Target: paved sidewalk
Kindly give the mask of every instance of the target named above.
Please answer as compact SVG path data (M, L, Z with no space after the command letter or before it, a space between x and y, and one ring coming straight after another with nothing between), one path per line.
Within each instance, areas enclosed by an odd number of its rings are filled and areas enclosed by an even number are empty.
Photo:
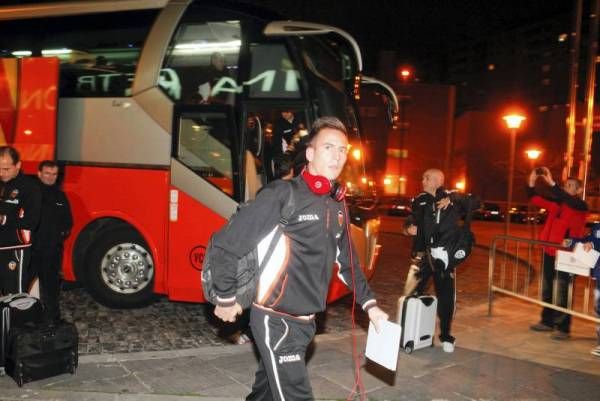
M369 362L363 365L361 372L368 398L374 400L597 400L600 393L600 358L590 356L589 351L595 344L593 325L579 320L574 320L572 337L569 341L559 342L550 340L548 334L530 332L527 327L540 315L538 309L525 303L504 298L494 303L494 317L487 318L487 305L460 309L455 321L456 349L453 354L445 354L439 346L417 351L410 355L401 353L398 368L395 374ZM250 345L207 346L188 350L91 355L82 356L76 376L66 375L27 384L20 390L9 377L0 377L0 400L127 401L242 400L250 389L256 364L254 353ZM316 399L347 399L353 384L352 343L350 332L318 335L308 366ZM360 348L364 346L365 332L361 328L357 332Z

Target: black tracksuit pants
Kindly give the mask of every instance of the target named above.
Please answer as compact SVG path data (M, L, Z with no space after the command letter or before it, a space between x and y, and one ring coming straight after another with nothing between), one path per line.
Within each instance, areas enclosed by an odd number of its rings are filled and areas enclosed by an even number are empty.
M58 249L53 251L34 250L32 254L32 260L31 265L32 269L32 273L37 275L39 279L40 291L40 298L45 307L45 318L48 320L58 320L60 316L59 304L60 290L61 250Z
M282 401L287 400L314 400L311 386L309 381L305 358L306 350L315 335L316 327L314 320L304 320L266 311L252 306L250 318L250 325L254 339L260 355L260 359L251 393L246 397L247 401L270 400Z
M444 263L437 259L431 258L426 255L424 255L419 265L420 270L417 275L419 281L416 291L419 295L424 293L428 285L429 278L433 276L434 285L437 298L438 298L437 313L440 323L440 341L454 343L455 339L451 334L451 326L455 308L455 280L454 271L444 270Z
M6 295L27 292L29 289L29 275L28 271L31 257L31 247L3 250L0 251L0 294Z
M568 273L555 270L555 257L544 253L542 291L542 301L549 303L553 303L553 283L555 272L557 276L557 284L556 305L567 308L568 306L568 288L572 276ZM571 315L548 308L544 307L541 316L541 322L550 327L555 327L560 331L566 333L570 332Z

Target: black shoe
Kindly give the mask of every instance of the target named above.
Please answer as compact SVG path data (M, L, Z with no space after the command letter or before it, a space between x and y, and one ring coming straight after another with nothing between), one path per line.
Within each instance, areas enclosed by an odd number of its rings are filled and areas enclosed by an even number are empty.
M531 326L530 325L530 330L540 332L549 332L553 331L553 327L552 327L540 322Z
M566 340L570 338L570 334L566 332L560 331L558 331L554 333L549 337L553 340L561 341Z

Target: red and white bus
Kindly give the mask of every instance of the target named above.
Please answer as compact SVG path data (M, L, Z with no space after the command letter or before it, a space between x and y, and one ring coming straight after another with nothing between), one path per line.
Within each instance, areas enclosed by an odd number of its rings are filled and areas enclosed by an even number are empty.
M36 75L57 77L58 90L47 87L47 99L57 98L55 111L51 102L32 103L21 89L27 85L11 83L13 91L0 88L0 118L6 143L11 137L26 161L55 156L64 168L63 187L72 205L75 225L64 249L64 279L81 282L97 301L107 306L125 308L148 304L155 294L164 294L171 300L203 302L200 275L205 247L211 234L225 223L239 202L251 199L272 176L273 131L282 112L292 111L300 123L297 128L307 127L320 115L336 115L350 127L352 147L361 148L357 103L361 81L362 59L353 37L335 27L286 21L248 7L223 1L155 0L90 1L0 6L0 55L9 67L16 62L23 79L35 79L35 73L25 71L28 60L51 60ZM372 216L351 227L366 276L372 275L378 251L379 218ZM360 152L350 160L341 180L354 190L360 190L360 178L365 176ZM23 112L37 104L50 118L27 133L21 121L33 115ZM347 293L341 282L332 283L330 301Z

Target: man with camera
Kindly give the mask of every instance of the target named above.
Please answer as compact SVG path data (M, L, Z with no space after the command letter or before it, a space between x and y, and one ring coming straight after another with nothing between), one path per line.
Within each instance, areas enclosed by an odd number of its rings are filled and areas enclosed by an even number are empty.
M547 210L547 218L538 240L550 242L562 243L564 239L571 237L584 237L585 221L588 208L586 203L580 197L583 191L583 184L578 178L568 177L561 189L553 179L551 173L547 167L538 167L531 172L528 179L527 193L531 203L536 206ZM532 331L549 332L558 329L550 337L555 340L564 340L570 338L570 328L571 316L545 307L542 311L540 322L529 327ZM543 264L542 301L549 303L553 303L553 285L556 248L546 246L544 250ZM567 308L569 282L572 276L565 272L557 271L557 284L556 305ZM549 187L549 195L543 195L535 189L538 180Z

